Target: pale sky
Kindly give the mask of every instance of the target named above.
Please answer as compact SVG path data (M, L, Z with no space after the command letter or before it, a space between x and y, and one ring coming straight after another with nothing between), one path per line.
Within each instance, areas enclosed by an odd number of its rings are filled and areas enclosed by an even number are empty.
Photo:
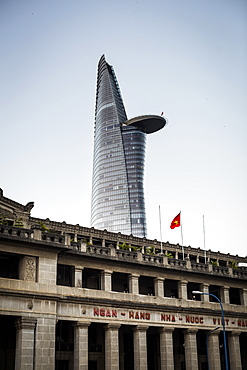
M5 196L23 204L34 200L33 216L90 227L94 115L97 65L101 55L105 54L107 62L114 66L126 109L128 118L144 114L160 114L163 110L170 123L163 130L148 136L147 145L145 183L148 238L160 240L159 205L161 210L162 241L181 245L180 228L170 229L171 220L182 210L183 245L204 248L203 227L203 214L205 221L205 239L206 249L243 256L247 255L247 92L247 0L93 0L0 0L0 76L1 80L0 103L0 184Z

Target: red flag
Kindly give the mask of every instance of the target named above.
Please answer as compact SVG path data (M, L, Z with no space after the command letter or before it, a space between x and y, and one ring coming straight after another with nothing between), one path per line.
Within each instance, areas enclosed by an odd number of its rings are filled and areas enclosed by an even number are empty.
M170 228L173 229L180 226L181 225L180 222L180 212L173 220L171 223Z

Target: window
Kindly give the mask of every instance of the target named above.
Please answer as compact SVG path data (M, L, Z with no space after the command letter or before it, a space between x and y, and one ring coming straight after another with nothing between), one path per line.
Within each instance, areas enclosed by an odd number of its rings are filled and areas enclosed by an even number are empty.
M101 272L100 270L94 269L84 268L83 270L82 287L84 288L95 289L100 290L100 276Z
M201 296L198 294L193 295L192 292L193 291L200 291L200 284L198 283L188 282L187 287L187 295L189 300L195 300L199 301L201 300Z
M154 295L154 278L146 276L140 276L139 281L139 294L152 295Z
M122 292L126 292L125 293L129 292L128 283L128 274L124 273L114 272L112 274L112 291Z
M0 277L14 279L18 279L19 277L19 263L20 257L14 254L2 253L0 255Z
M209 293L214 295L220 299L221 299L221 287L219 286L214 285L210 285L209 288ZM210 296L209 299L210 302L218 302L214 297Z
M74 332L73 327L71 322L67 321L58 321L56 325L56 350L59 351L73 351L74 345Z
M178 298L178 282L177 280L165 279L164 284L164 295L165 297Z
M68 286L72 286L72 266L59 264L57 266L57 285Z
M240 289L236 288L230 288L229 290L229 294L230 304L234 304L239 305L241 304L240 295Z

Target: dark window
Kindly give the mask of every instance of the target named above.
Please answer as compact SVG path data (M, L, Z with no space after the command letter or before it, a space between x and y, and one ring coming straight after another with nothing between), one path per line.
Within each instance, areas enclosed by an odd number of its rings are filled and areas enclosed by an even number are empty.
M88 366L88 370L97 370L97 361L89 361Z
M210 285L209 288L209 293L214 295L220 299L221 299L221 296L220 291L221 287L219 286L214 285ZM218 302L214 297L210 296L209 299L210 302Z
M196 255L190 255L189 259L190 257L190 261L196 262L197 258Z
M55 370L69 370L69 360L56 360Z
M194 294L191 292L196 291L200 291L200 285L199 283L195 283L189 282L187 285L187 296L189 300L195 300L199 301L201 300L201 296L198 294Z
M14 279L18 279L19 275L19 267L18 269L20 257L12 254L2 253L0 255L0 277Z
M197 350L199 357L199 362L202 362L202 360L201 356L206 356L206 334L204 330L198 330L197 335L196 333L197 339Z
M56 351L73 351L74 347L74 330L72 323L69 321L59 321L56 325Z
M148 369L150 370L154 370L158 369L158 365L160 354L160 348L159 333L157 328L149 328L147 332L147 357Z
M223 266L226 267L227 265L227 261L221 260L219 260L219 266Z
M68 286L72 286L72 266L59 264L57 266L57 285Z
M204 257L200 256L199 257L199 263L201 263L205 264L206 262L205 261L205 257L203 256Z
M14 370L15 368L15 356L16 336L16 331L14 322L16 319L16 317L10 316L0 316L0 326L1 330L0 343L0 370Z
M96 269L94 269L84 268L83 270L82 287L84 288L95 289L100 290L100 277L101 271Z
M177 280L165 279L164 284L164 295L165 297L178 298L178 282Z
M229 290L229 294L230 304L234 304L239 305L241 304L240 295L240 290L237 288L230 288Z
M100 332L102 328L102 327L95 323L91 323L91 324L88 329L88 340L89 352L102 352L102 344L99 344Z
M247 338L247 332L242 332L240 335L239 339L240 343L240 348L242 364L242 369L247 369L247 352L246 348Z
M123 273L113 272L112 277L112 291L123 292L129 292L128 285L128 274Z
M126 370L130 370L134 369L134 359L133 340L133 333L129 331L123 334L123 338L124 356L124 367Z
M140 276L139 281L139 294L152 295L154 295L154 278L145 276Z

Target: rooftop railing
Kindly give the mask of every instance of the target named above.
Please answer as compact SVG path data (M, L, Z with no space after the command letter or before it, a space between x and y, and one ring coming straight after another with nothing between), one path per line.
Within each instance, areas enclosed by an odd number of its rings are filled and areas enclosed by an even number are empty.
M209 261L208 263L195 262L186 257L185 260L169 257L165 254L155 253L155 251L151 253L146 252L145 248L135 250L133 247L122 249L117 245L111 244L107 246L101 245L96 245L89 243L84 240L75 241L72 239L70 234L66 234L50 232L41 228L40 225L35 225L30 229L0 224L0 235L16 238L23 238L31 240L38 240L45 243L54 243L66 246L69 250L84 254L88 254L95 257L100 256L104 258L114 258L122 261L143 263L167 268L171 268L181 270L189 270L193 272L218 275L219 276L247 279L247 267L230 266L220 266L213 264Z

